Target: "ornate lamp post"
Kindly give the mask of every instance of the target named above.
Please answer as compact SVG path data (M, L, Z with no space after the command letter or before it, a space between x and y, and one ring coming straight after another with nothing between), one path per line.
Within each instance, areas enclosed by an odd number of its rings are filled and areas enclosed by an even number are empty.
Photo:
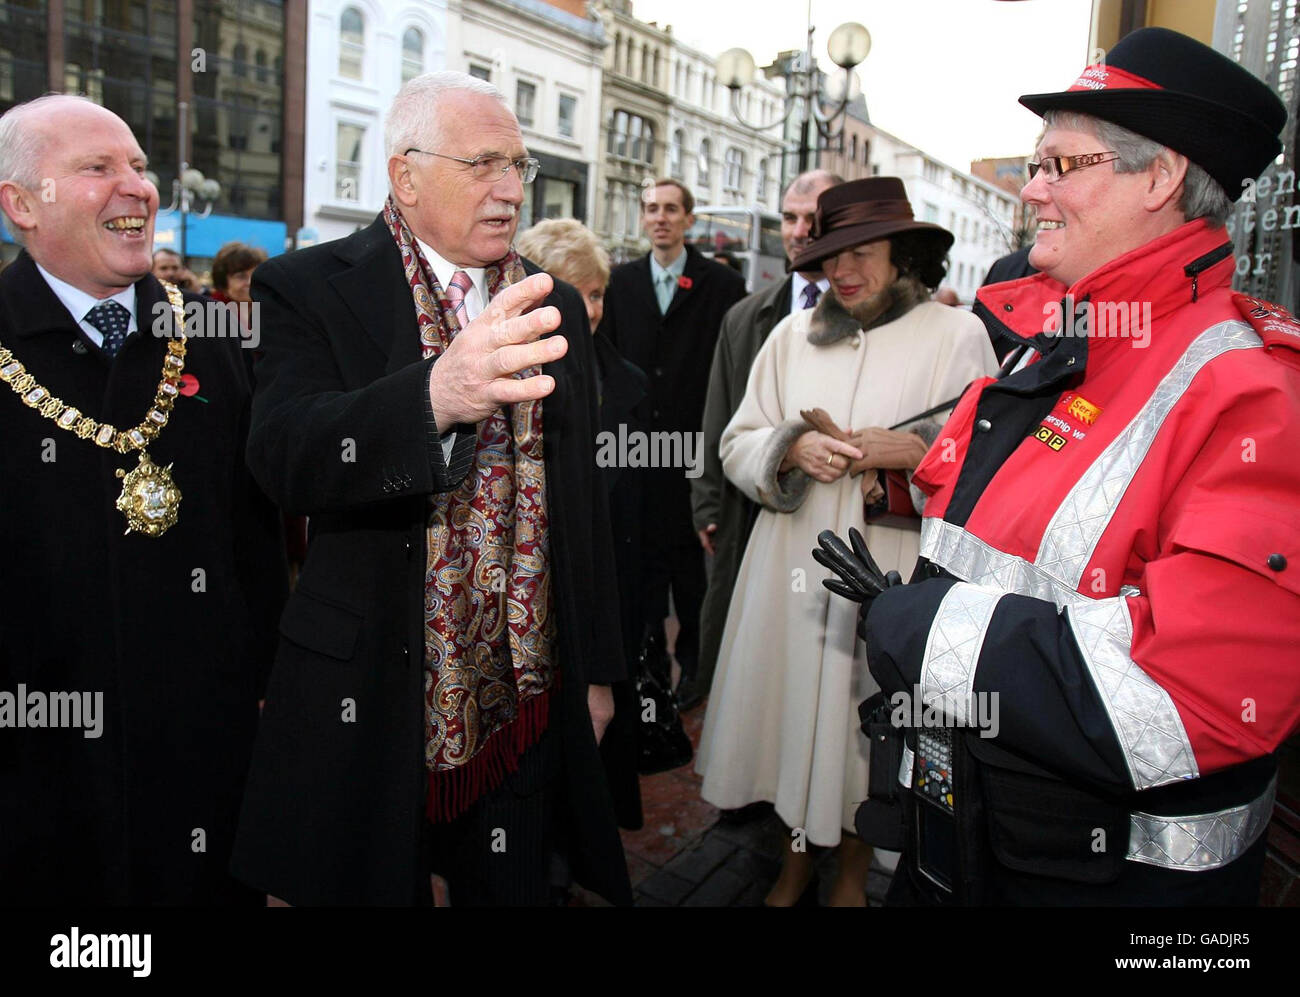
M181 102L178 106L178 137L180 145L180 167L177 179L173 180L171 202L168 208L161 210L159 214L169 214L179 210L181 219L179 249L183 265L187 259L187 223L189 215L195 210L196 201L206 202L201 212L196 215L201 219L208 217L221 194L221 186L217 180L206 178L202 172L190 166L185 157L184 143L187 135L187 102ZM159 183L158 175L148 170L145 175L157 187Z
M736 119L751 129L762 131L788 120L796 108L802 106L803 111L800 124L799 173L809 169L811 128L815 127L820 138L828 144L843 133L843 121L837 130L834 124L860 90L853 69L865 59L870 50L871 40L868 30L856 22L843 23L829 35L827 50L831 61L845 71L841 84L832 88L832 99L838 103L829 113L823 109L824 96L813 50L814 28L812 24L810 3L805 49L789 61L786 106L782 115L764 123L748 121L741 110L740 91L754 79L757 65L749 52L740 48L730 49L719 56L716 63L717 77L731 92L731 107Z

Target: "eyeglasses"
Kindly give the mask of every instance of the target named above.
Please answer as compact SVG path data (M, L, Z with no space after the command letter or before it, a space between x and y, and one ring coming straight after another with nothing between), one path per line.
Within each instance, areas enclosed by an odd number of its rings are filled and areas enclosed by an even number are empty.
M505 156L493 155L481 155L471 159L467 159L414 148L406 149L406 155L415 152L456 161L470 166L473 177L477 180L495 182L504 177L512 167L516 170L522 183L527 184L532 183L538 175L541 165L539 160L529 157L512 160Z
M1039 162L1027 162L1027 167L1030 181L1042 170L1048 182L1054 182L1064 174L1090 166L1113 161L1119 158L1119 154L1112 151L1070 156L1057 156L1045 157Z

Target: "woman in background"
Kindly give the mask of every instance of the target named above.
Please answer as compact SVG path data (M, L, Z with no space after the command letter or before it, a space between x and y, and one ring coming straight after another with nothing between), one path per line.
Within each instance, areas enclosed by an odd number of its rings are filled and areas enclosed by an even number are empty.
M600 745L618 823L631 831L641 828L643 821L638 776L637 725L640 713L635 692L634 672L643 624L635 602L640 572L641 498L627 469L603 468L610 501L610 515L620 589L619 594L624 652L629 678L613 685L614 714ZM581 294L586 307L597 366L599 412L598 431L618 433L618 425L633 423L633 409L647 391L647 379L640 369L623 359L605 335L596 333L603 311L603 299L610 272L609 256L595 235L574 219L550 219L541 222L516 237L516 251L554 277L573 285Z
M901 180L879 176L829 187L817 199L817 237L788 267L803 272L821 265L832 287L813 309L795 312L776 326L755 360L741 405L721 436L720 454L725 474L761 508L743 558L723 633L697 764L704 777L702 797L725 810L769 800L791 831L780 876L766 899L770 907L815 901L811 845L840 847L838 873L829 897L832 906L863 906L871 851L852 832L857 805L867 797L868 745L858 726L857 705L876 691L856 631L857 604L831 597L819 582L831 574L811 558L818 533L829 526L843 536L851 526L861 530L882 570L910 575L919 550L919 527L867 526L864 508L878 496L877 470L912 471L939 430L937 424L913 425L909 432L889 429L957 396L970 381L997 369L983 324L973 315L929 300L942 278L953 235L936 225L915 221ZM817 431L801 412L824 412L839 434Z

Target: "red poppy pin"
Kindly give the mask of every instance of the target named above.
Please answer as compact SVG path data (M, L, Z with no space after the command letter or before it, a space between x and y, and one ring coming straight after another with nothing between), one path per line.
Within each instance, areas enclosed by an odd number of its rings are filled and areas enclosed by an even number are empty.
M693 284L692 278L682 275L678 280L678 286L684 290L690 290Z
M199 401L206 403L208 400L197 394L200 388L200 384L197 378L192 374L186 373L181 376L178 386L179 393L183 396L188 397L197 397Z

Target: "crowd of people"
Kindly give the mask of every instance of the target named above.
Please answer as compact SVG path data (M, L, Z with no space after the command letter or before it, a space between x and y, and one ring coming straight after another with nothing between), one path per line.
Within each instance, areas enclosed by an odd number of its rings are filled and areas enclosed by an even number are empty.
M0 586L6 620L0 666L0 904L544 905L578 882L616 905L633 899L618 829L642 824L638 774L661 767L647 733L707 701L697 758L704 800L736 815L770 804L791 833L767 906L799 906L815 888L811 846L839 849L832 905L864 906L872 856L894 870L890 904L1251 903L1257 894L1278 746L1300 723L1294 464L1285 442L1300 426L1300 324L1281 308L1231 293L1232 247L1222 227L1234 197L1277 155L1286 112L1267 86L1206 46L1169 31L1142 29L1065 91L1022 98L1045 122L1021 199L1038 213L1037 242L966 311L938 296L954 234L916 218L901 179L802 173L781 194L786 280L746 295L745 275L688 244L695 198L677 178L646 183L640 211L649 253L615 267L596 235L575 219L551 219L516 233L519 204L538 169L499 90L460 72L425 73L402 86L385 121L390 195L374 222L344 239L273 257L237 242L220 249L204 288L173 251L151 248L158 199L137 140L119 117L83 98L48 95L0 116L0 211L23 251L0 279L0 415L9 460L0 493L15 529ZM1059 301L1148 302L1154 326L1142 347L1094 327L1072 335L1043 319ZM210 336L183 313L205 299L230 304L244 336ZM670 459L596 458L600 439L660 448ZM673 687L661 716L644 691L652 681Z

